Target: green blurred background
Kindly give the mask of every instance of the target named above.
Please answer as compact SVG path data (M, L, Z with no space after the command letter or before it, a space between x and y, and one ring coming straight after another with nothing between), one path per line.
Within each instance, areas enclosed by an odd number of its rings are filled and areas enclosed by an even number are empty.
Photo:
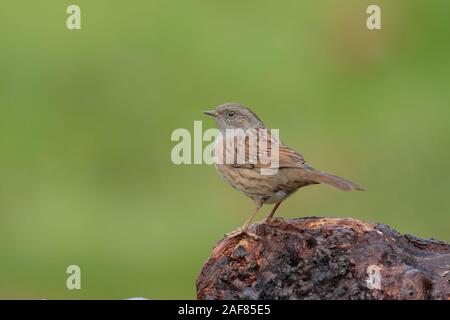
M292 196L279 210L280 216L346 216L388 224L402 232L449 241L450 173L450 2L446 0L418 1L311 0L307 1L179 1L169 0L113 1L100 0L48 1L1 0L0 11L0 298L75 299L145 297L155 299L195 298L195 280L216 241L243 223L254 204L221 180L211 165L172 165L170 133L177 128L193 128L193 120L205 120L204 129L215 126L201 111L225 102L236 101L252 106L269 127L279 128L282 141L301 152L313 166L357 181L369 189L364 193L342 193L323 185L304 189ZM82 9L82 31L68 31L65 26L67 5L76 3ZM367 5L381 5L383 31L369 31L366 27ZM66 290L66 269L71 263L82 267L82 290ZM261 219L271 208L265 207L257 218Z

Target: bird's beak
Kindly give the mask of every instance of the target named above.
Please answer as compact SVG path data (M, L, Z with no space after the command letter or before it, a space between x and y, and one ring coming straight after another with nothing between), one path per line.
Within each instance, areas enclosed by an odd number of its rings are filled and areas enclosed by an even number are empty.
M218 112L215 110L206 110L208 111L204 111L204 114L211 116L215 118L218 116Z

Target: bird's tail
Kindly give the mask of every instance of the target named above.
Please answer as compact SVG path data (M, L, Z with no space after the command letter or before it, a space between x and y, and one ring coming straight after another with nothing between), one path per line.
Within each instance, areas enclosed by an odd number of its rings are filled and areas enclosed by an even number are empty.
M338 176L319 171L312 169L314 170L307 170L306 174L308 180L318 183L323 183L339 189L343 191L357 190L362 191L366 191L363 187L353 182ZM306 176L302 174L304 178Z

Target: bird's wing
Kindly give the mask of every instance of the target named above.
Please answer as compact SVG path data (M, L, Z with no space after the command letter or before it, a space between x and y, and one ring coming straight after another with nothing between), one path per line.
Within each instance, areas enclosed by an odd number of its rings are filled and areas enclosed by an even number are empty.
M280 143L278 148L279 152L279 167L281 168L285 167L287 168L291 167L296 168L300 168L309 167L308 165L301 154L297 153L296 151L289 147L281 143Z
M243 153L240 153L238 141L236 137L232 137L233 141L232 145L225 143L226 139L221 141L219 147L220 152L215 153L218 154L222 154L219 157L221 161L225 161L226 153L231 154L232 163L227 163L234 167L245 168L274 168L274 162L278 161L275 167L282 168L309 168L302 155L280 142L268 131L267 136L264 136L259 129L252 129L258 134L257 145L252 148L251 144L251 139L245 137L245 149ZM278 151L278 157L273 153ZM241 154L240 158L237 157Z

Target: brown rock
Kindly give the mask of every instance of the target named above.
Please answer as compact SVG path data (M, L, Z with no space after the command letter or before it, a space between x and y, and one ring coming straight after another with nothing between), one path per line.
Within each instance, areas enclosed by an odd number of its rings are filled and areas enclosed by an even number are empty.
M258 235L260 239L255 239L247 235L225 238L218 243L203 268L197 282L197 299L450 299L450 245L434 239L422 239L409 235L402 235L385 225L369 223L347 218L322 218L312 217L296 219L278 219L272 223L261 223L252 225L249 231Z

